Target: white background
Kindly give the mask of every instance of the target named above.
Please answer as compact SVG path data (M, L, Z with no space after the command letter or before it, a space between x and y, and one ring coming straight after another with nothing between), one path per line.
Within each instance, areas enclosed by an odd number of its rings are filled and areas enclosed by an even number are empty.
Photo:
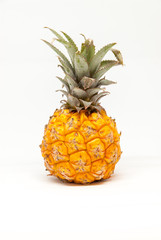
M81 1L67 0L52 1L30 0L0 0L0 118L0 185L1 189L0 208L0 233L1 239L45 239L49 237L55 239L106 239L161 239L161 193L160 189L161 173L161 126L161 112L160 108L161 98L161 0L140 0L136 1L124 0L92 0ZM39 39L43 38L50 41L54 36L42 27L48 26L58 31L62 30L68 33L79 45L83 39L79 34L83 33L88 37L94 39L97 50L107 43L118 42L117 47L123 54L125 66L112 69L106 74L107 78L119 82L109 88L111 95L102 100L102 105L106 108L108 115L116 118L118 129L122 131L121 143L123 152L123 156L116 169L115 174L111 180L87 186L77 186L70 184L63 184L57 180L46 176L43 165L43 161L38 146L41 142L44 126L48 121L49 116L53 114L55 108L59 108L60 94L54 91L62 86L57 80L55 76L63 76L61 70L57 67L58 60L55 54ZM111 57L109 53L106 58Z

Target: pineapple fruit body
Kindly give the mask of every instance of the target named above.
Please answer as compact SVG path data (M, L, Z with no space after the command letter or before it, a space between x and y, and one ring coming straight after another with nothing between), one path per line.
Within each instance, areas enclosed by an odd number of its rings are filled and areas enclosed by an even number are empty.
M50 119L48 124L45 128L44 137L41 146L42 155L44 159L46 169L50 172L50 175L54 175L60 179L83 184L109 178L112 174L116 164L120 158L121 153L119 140L121 135L117 132L115 120L108 117L100 102L101 98L109 94L105 87L116 83L106 78L104 75L108 70L115 66L123 65L123 59L120 51L112 48L117 43L109 43L96 52L93 40L87 39L83 34L84 41L81 45L80 51L77 46L70 36L62 31L62 36L52 28L47 28L56 36L55 40L65 47L69 55L69 59L57 48L48 41L43 40L58 56L60 66L63 71L64 77L56 77L63 85L63 89L56 90L61 92L66 99L61 100L62 105L60 110L56 110L54 114ZM108 50L113 53L115 60L103 60Z
M82 110L79 112L70 112L69 109L62 109L60 110L56 110L54 114L50 119L48 125L45 126L44 137L41 146L41 150L45 166L50 173L50 174L66 181L84 184L103 179L106 179L110 177L114 171L115 166L121 156L120 143L120 135L117 130L115 121L106 115L105 109L88 114L87 110Z

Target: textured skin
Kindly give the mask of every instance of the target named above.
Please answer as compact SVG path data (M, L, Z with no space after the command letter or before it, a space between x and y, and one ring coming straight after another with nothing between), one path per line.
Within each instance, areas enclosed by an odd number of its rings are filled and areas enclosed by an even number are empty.
M109 178L113 172L116 164L120 158L121 154L120 143L119 145L120 135L117 131L115 121L106 115L106 111L102 110L101 113L95 112L89 115L84 109L79 113L70 113L68 109L64 109L60 110L56 110L54 114L50 119L48 125L45 126L44 136L41 147L42 155L44 159L45 166L52 176L54 175L61 179L71 182L80 183L84 184L103 179Z

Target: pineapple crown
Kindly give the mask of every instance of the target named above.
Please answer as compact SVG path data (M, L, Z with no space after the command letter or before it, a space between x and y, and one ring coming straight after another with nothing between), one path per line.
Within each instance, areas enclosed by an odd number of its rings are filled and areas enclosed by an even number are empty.
M111 68L118 65L123 64L123 59L120 51L112 48L116 43L111 43L105 46L95 53L95 47L92 40L88 39L82 34L80 34L84 37L84 41L81 46L81 50L79 51L76 45L69 35L63 32L62 31L63 37L53 29L47 28L56 36L55 40L61 43L66 48L70 58L70 62L68 59L61 51L52 44L43 39L43 41L49 46L57 53L61 68L65 74L64 78L57 77L62 83L66 90L56 90L62 92L62 94L66 96L66 100L61 100L62 106L63 108L67 108L73 111L73 110L78 111L86 109L90 112L96 110L100 111L102 108L99 102L101 98L109 94L110 93L104 89L106 88L101 88L101 86L105 86L117 83L106 79L103 75ZM111 50L117 60L103 60L104 57L109 50Z

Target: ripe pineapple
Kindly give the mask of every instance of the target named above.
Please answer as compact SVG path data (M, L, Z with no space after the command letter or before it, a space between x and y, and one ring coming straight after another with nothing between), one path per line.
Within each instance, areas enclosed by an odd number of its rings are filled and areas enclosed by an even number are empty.
M58 58L60 62L60 66L65 74L64 78L57 77L62 83L66 90L57 90L66 96L66 100L62 100L62 104L61 109L57 109L51 117L48 123L45 127L43 140L41 146L40 146L46 169L50 172L50 175L54 175L59 178L71 182L84 184L103 179L106 179L110 177L114 171L115 166L121 156L120 141L120 135L117 130L115 121L110 117L107 116L106 112L102 107L99 102L100 99L110 93L100 86L114 84L115 82L108 80L103 76L111 67L123 64L123 60L120 51L112 48L116 43L112 43L107 45L101 49L95 54L95 47L92 40L88 39L87 40L83 34L84 40L81 46L81 50L79 51L75 43L66 33L62 32L63 37L54 30L49 28L50 31L56 36L56 40L65 46L70 58L70 62L63 53L50 43L44 40L42 40L58 54ZM105 55L110 49L116 58L116 60L106 60L102 61Z

